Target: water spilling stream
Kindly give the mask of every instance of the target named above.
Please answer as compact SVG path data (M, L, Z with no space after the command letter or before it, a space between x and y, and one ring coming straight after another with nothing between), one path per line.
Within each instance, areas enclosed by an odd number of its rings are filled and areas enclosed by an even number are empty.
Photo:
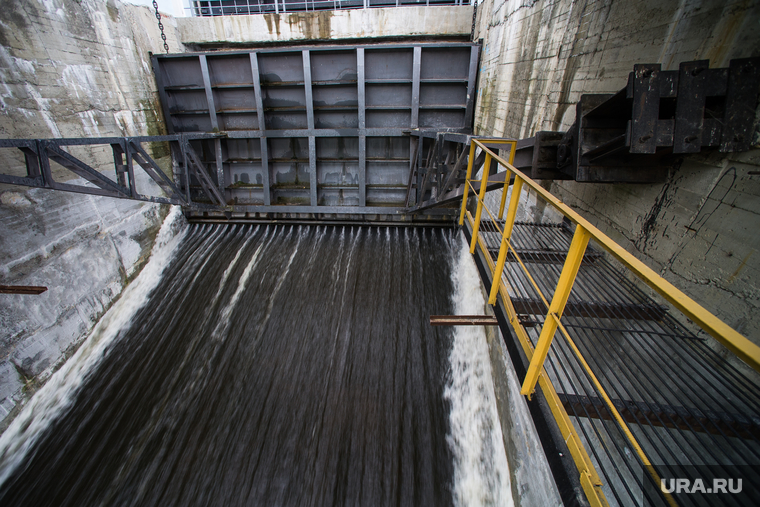
M0 505L262 505L313 506L334 505L511 505L509 475L494 404L487 348L482 330L430 327L429 315L483 311L479 287L460 278L475 273L461 252L461 239L454 230L333 226L190 226L172 240L158 240L163 245L73 358L49 381L0 439Z

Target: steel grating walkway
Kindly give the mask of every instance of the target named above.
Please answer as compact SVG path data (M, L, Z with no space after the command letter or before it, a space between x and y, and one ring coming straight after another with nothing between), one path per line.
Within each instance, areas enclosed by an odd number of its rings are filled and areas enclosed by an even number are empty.
M588 247L563 315L564 326L610 397L660 476L691 477L695 472L689 467L711 465L716 476L729 475L733 466L760 465L760 384L756 373L741 371L710 347L707 340L689 331L615 267L600 250ZM625 437L563 334L558 331L544 366L567 413L571 417L602 478L607 499L620 505L667 505L666 499L646 489L648 478ZM535 348L548 307L519 264L541 264L530 269L534 282L547 301L551 301L573 234L569 223L541 224L516 222L510 239L517 255L509 254L502 278L519 319ZM502 237L492 221L481 221L480 233L495 263ZM731 497L721 497L721 502L732 506Z

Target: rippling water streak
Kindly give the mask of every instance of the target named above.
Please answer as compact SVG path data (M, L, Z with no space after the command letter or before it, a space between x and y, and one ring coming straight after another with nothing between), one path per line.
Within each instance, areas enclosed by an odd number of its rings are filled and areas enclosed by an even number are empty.
M450 450L449 403L443 393L450 376L451 329L428 326L430 314L452 314L452 267L457 239L453 231L432 229L283 226L191 226L151 296L70 396L68 408L41 432L15 467L5 466L10 475L0 488L0 505L294 505L452 505L455 459Z

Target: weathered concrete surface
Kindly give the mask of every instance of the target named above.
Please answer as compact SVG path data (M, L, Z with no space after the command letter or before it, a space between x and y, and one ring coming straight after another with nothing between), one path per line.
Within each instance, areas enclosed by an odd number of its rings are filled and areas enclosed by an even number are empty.
M760 3L747 1L684 1L664 0L636 2L601 0L562 0L529 2L486 0L478 10L476 36L484 39L475 124L477 133L529 138L538 130L566 130L575 119L575 104L583 93L611 93L623 88L635 63L660 62L664 69L677 69L681 61L710 59L712 67L726 67L731 59L760 55ZM673 166L664 184L580 184L572 182L551 183L550 190L684 292L756 343L760 343L760 322L752 317L760 307L760 237L756 232L760 226L760 150L755 149L747 153L723 155L716 152L685 157Z
M148 52L164 52L155 17L147 7L138 7L111 0L107 2L95 0L8 0L0 11L0 81L3 91L0 103L0 137L9 138L157 134L164 132L158 98ZM170 49L174 52L185 50L178 42L174 19L167 16L163 21Z
M176 19L182 43L189 45L227 43L237 44L297 41L317 41L364 38L456 36L470 35L472 24L472 6L445 6L423 7L381 8L238 16L192 17Z
M760 323L754 317L760 307L760 236L756 233L760 225L760 176L754 173L760 172L760 150L725 157L715 156L688 157L681 166L671 170L665 185L610 185L554 184L551 191L591 220L598 227L726 323L755 342L760 344Z
M760 2L744 0L696 0L692 1L652 0L629 2L618 0L544 0L527 2L511 0L486 0L478 7L475 37L484 39L475 123L477 132L529 138L536 130L566 130L575 119L575 104L583 93L613 93L624 87L635 63L661 63L665 70L676 70L682 61L709 59L712 67L727 66L731 59L760 55Z
M72 352L145 261L165 212L156 205L82 195L0 185L0 284L44 285L50 289L41 296L0 295L0 428L7 426L9 414ZM112 0L8 0L0 10L0 138L44 138L110 136L161 134L165 132L148 52L164 51L155 16L148 8L128 5ZM0 150L0 162L7 173L22 174L21 157L9 150ZM113 164L109 149L88 149L75 153L88 156L87 162L96 167L101 160ZM173 18L163 20L171 50L181 51ZM53 172L59 180L71 180L75 175L61 169ZM161 146L148 149L165 164L166 159ZM145 189L146 181L137 181Z

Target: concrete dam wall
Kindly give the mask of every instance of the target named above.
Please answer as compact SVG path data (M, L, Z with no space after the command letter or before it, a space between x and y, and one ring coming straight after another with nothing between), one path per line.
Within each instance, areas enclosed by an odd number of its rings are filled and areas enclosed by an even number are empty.
M32 300L16 296L5 299L0 307L0 415L4 428L19 402L23 402L69 356L147 260L157 231L168 210L150 204L0 185L0 284L48 286L48 292ZM0 130L4 138L43 138L161 134L165 132L148 53L163 49L155 17L147 8L114 2L85 1L15 2L5 3L0 13L0 80L3 84ZM163 20L170 48L181 50L172 19ZM23 168L23 157L13 157L4 150L2 165ZM157 160L168 163L169 157L157 147L149 150ZM97 161L110 157L105 151L90 150L87 154Z
M522 2L487 0L478 6L475 39L484 39L475 116L475 134L525 138L543 130L567 130L575 119L575 105L584 93L614 93L624 88L635 63L660 63L663 70L677 70L681 62L708 59L711 67L726 67L731 59L760 56L760 33L756 29L760 14L758 2L724 1L679 2L675 0L632 2L603 0ZM756 343L760 343L760 323L752 317L760 305L758 235L753 232L760 224L756 203L760 201L758 167L760 160L760 131L755 120L754 148L747 152L727 154L708 151L680 158L671 168L663 184L594 184L547 180L546 187L617 242L717 316Z

